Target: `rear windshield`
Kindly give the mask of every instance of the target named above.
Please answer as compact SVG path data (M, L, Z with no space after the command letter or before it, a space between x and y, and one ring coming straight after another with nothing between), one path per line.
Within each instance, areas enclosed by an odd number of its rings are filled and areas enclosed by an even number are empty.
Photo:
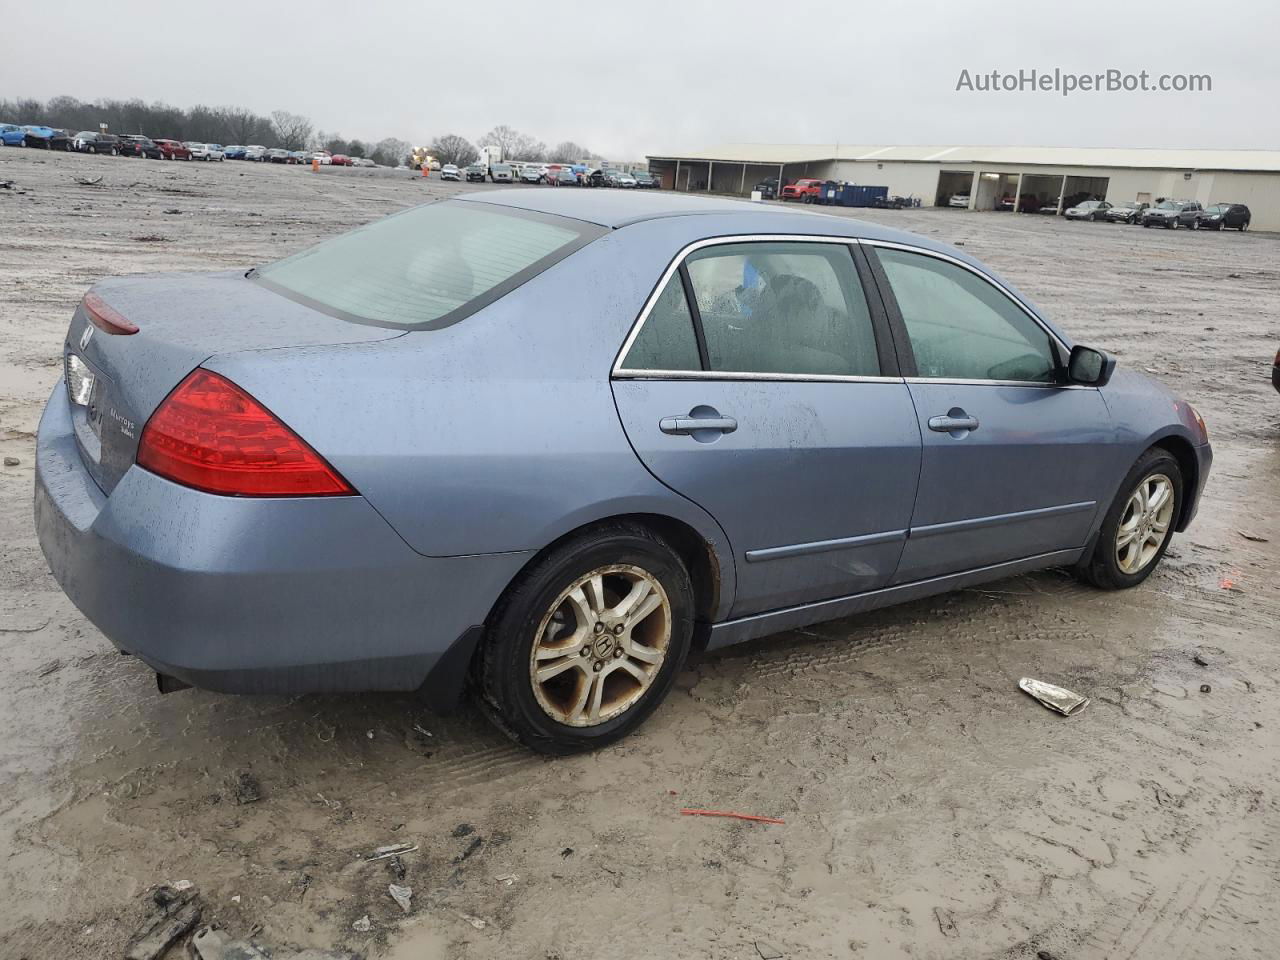
M382 326L423 329L446 326L492 302L607 231L585 222L475 202L446 201L421 206L375 222L260 269L257 278L272 289L345 319Z

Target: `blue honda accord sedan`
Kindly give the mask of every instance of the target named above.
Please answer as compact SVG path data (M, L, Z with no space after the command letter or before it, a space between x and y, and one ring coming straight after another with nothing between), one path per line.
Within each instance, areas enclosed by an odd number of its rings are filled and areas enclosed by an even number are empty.
M849 219L732 201L644 193L492 191L412 208L258 269L106 279L75 310L65 344L64 371L39 424L35 511L40 544L65 593L115 644L153 667L164 690L189 685L230 693L421 689L431 703L449 708L469 686L502 730L533 749L561 754L612 742L637 727L663 700L689 650L711 648L1044 567L1067 566L1101 589L1139 585L1194 516L1212 459L1204 423L1189 403L1060 330L1011 286L965 253L925 238Z

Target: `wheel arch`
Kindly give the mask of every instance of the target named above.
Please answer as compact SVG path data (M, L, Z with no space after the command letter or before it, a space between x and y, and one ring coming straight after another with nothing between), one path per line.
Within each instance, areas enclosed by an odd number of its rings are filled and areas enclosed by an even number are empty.
M1195 493L1199 488L1199 463L1193 446L1189 440L1177 434L1170 434L1158 439L1149 446L1147 450L1158 449L1165 450L1175 458L1182 474L1184 492L1174 529L1179 532L1184 531L1189 524L1193 512Z

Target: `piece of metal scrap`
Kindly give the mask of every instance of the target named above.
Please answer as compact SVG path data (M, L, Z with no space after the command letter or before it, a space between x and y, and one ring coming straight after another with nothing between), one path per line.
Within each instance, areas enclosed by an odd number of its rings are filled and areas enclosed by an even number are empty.
M1063 688L1031 678L1023 677L1019 682L1019 688L1034 698L1047 708L1066 716L1070 716L1082 710L1089 702L1089 698L1085 697Z

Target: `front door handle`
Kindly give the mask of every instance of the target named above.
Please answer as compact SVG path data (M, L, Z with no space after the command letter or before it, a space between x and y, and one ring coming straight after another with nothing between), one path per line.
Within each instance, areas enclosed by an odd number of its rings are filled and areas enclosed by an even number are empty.
M959 408L952 408L946 415L931 417L928 421L928 425L931 431L950 433L954 436L957 432L962 436L979 428L979 420Z
M671 435L690 435L698 431L716 431L727 434L736 431L738 425L736 419L722 416L710 417L675 416L661 418L659 425L660 429L663 433Z

